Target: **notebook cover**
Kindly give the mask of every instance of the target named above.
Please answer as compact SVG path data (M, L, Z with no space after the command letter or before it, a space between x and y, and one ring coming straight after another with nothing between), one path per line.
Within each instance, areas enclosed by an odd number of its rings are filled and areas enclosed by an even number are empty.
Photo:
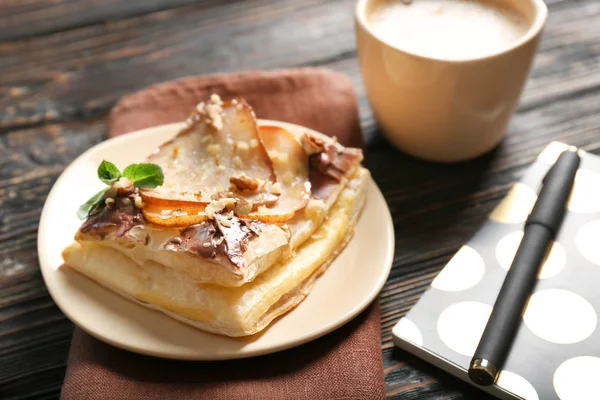
M510 353L495 385L480 388L502 399L565 400L600 399L600 329L597 324L600 306L600 157L580 151L582 160L561 229L542 266L534 292L530 298ZM505 276L521 239L525 220L534 204L543 177L567 145L554 142L547 146L523 177L494 210L478 233L460 249L434 280L429 288L410 312L393 328L393 337L396 345L470 383L467 370Z

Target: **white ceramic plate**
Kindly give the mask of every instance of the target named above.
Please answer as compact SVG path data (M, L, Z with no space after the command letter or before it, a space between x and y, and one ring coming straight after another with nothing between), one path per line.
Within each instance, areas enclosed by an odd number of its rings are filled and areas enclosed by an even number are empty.
M140 162L159 145L173 136L182 124L170 124L139 131L106 141L90 149L74 161L63 173L52 188L42 212L38 235L38 252L43 277L51 295L64 314L85 331L99 339L118 347L139 353L166 358L200 360L234 359L270 353L302 344L326 334L352 319L375 299L387 278L391 267L394 250L394 236L391 216L383 196L374 182L370 183L366 206L356 228L355 235L348 245L318 280L309 296L296 308L273 323L263 332L247 338L232 338L206 333L172 319L161 313L144 308L119 296L63 265L61 251L72 242L75 233L81 223L76 216L76 209L103 186L97 178L96 170L103 158L112 161L121 169L132 162ZM279 124L293 131L301 127L273 121L260 120L261 124Z

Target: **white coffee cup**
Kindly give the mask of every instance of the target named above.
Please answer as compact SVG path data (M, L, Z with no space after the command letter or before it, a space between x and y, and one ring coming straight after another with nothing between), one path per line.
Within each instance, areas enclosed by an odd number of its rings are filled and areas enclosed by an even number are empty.
M515 10L527 21L528 28L524 34L509 46L491 54L476 58L458 59L443 59L421 55L393 45L384 37L376 35L369 20L371 15L384 0L358 0L355 12L355 18L358 52L364 83L371 106L383 132L390 142L409 154L429 160L443 162L455 162L474 158L494 148L503 138L510 118L516 107L530 69L547 15L547 7L542 0L502 0L505 5Z

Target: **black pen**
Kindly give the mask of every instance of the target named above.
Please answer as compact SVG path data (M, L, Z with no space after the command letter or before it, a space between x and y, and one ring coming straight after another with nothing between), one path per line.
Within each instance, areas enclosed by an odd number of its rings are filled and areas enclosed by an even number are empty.
M567 150L562 153L543 179L542 186L537 200L525 223L524 234L513 261L498 295L491 314L469 367L468 375L473 382L485 386L493 384L504 363L521 320L524 307L533 290L540 267L561 225L577 171L580 163L580 157L576 151Z

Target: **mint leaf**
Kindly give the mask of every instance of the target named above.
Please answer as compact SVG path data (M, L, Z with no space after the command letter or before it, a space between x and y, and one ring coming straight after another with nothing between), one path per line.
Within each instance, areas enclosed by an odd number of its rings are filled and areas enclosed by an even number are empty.
M163 184L164 180L164 175L161 167L155 164L145 163L141 163L137 164L132 164L125 168L122 175L124 176L133 182L135 187L154 188Z
M99 208L104 204L104 194L107 189L103 189L92 197L78 209L77 214L78 218L82 219L82 220L87 218L87 216L91 214Z
M154 188L163 184L164 180L164 175L162 170L159 165L147 163L131 164L121 173L117 167L109 161L103 160L98 169L98 177L105 183L110 186L123 176L132 181L135 187ZM105 205L104 193L111 187L107 187L90 198L87 202L80 206L77 212L77 216L81 219L85 219Z
M109 185L116 181L121 177L121 173L117 167L112 163L108 161L103 160L98 169L98 177L105 183Z

